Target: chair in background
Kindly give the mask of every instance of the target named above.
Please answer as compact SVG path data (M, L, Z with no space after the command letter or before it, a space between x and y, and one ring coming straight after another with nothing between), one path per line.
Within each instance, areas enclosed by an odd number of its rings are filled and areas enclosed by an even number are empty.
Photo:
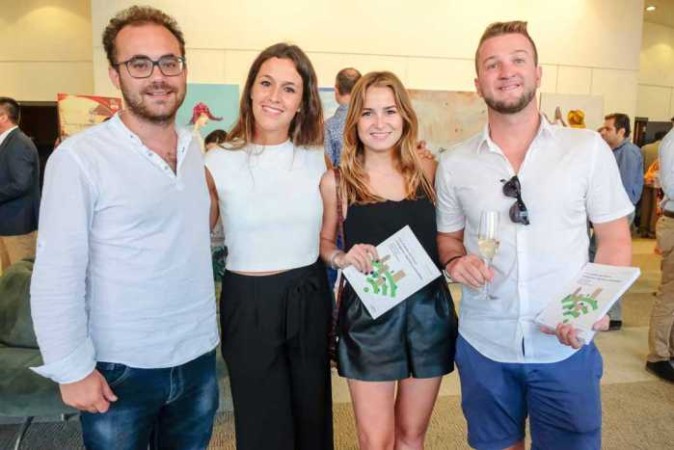
M25 433L35 417L44 416L59 416L64 417L78 412L62 403L57 384L32 372L28 367L41 365L42 361L35 336L31 317L29 292L33 261L23 260L12 265L0 278L0 416L23 419L14 442L14 449L18 450Z

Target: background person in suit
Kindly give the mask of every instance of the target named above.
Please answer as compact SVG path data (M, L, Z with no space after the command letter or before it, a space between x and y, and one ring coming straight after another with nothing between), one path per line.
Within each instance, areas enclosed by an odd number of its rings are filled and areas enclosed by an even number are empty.
M20 107L17 101L8 97L0 97L0 262L1 272L18 260L34 256L40 197L39 176L40 167L37 148L31 139L22 132L18 126L20 119Z

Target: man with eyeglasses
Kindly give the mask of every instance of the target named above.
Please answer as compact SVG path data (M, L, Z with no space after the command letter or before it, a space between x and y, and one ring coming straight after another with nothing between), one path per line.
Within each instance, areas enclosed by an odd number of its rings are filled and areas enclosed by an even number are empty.
M624 266L631 261L631 243L626 217L634 210L623 188L615 159L601 137L592 131L551 126L539 113L534 96L542 78L535 45L528 33L525 21L490 24L481 38L476 54L476 88L488 106L488 123L483 132L443 154L436 176L439 255L450 277L463 285L456 356L462 387L462 407L467 420L469 445L479 449L524 449L525 420L529 417L533 448L556 450L601 448L601 410L599 381L602 374L602 359L593 342L582 343L572 327L562 324L555 330L542 330L533 319L588 262L587 220L594 222L599 244L596 262ZM497 233L499 246L489 268L479 259L478 228L482 211L496 211L500 218ZM480 288L489 280L491 296L484 296ZM595 329L607 329L608 317L595 324Z
M205 449L209 444L218 398L214 351L218 343L209 236L210 201L201 150L189 131L175 127L176 112L185 98L186 83L184 38L174 19L154 8L134 6L112 17L102 36L109 64L109 76L124 97L126 108L108 121L65 140L50 159L46 170L36 261L31 288L32 314L44 364L33 370L59 383L63 402L80 410L84 442L87 449L115 449L160 448Z

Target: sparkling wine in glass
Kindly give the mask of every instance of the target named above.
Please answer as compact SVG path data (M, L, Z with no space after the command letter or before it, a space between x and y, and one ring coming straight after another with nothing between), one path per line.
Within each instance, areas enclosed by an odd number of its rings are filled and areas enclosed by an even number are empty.
M492 261L499 247L498 235L499 215L497 211L482 211L481 216L478 237L478 244L479 252L487 268L489 268ZM490 283L486 281L483 287L483 298L489 298Z

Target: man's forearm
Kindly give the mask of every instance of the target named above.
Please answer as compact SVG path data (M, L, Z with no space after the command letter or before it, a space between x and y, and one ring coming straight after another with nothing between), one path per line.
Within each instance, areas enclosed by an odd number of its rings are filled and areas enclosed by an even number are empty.
M631 242L611 242L598 246L598 247L594 263L619 266L629 266L632 260L631 249Z
M459 257L466 255L466 250L463 241L463 230L458 232L446 233L439 233L437 237L438 250L439 260L443 267L451 260L457 259Z

